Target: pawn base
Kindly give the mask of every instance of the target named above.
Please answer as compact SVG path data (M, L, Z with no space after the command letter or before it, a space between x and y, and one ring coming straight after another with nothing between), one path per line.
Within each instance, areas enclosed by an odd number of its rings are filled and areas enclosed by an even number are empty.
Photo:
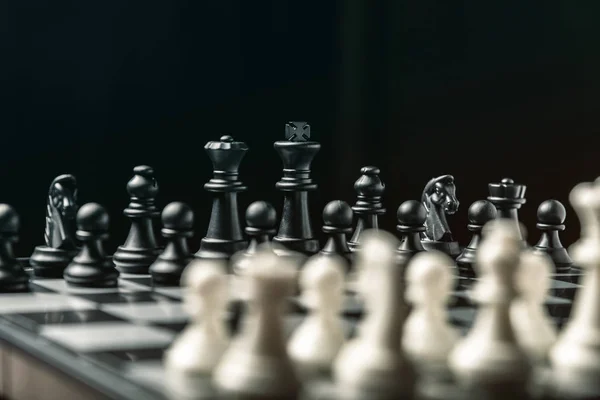
M191 260L191 258L180 260L168 260L159 258L149 268L149 272L152 278L153 285L160 286L180 286L180 279L183 271L187 265Z
M148 274L149 267L157 258L160 253L160 248L150 249L131 249L120 245L113 256L113 261L119 271L124 273L135 274Z
M15 264L14 268L10 268L0 271L0 293L12 293L25 292L29 291L29 276L22 268L19 264Z
M555 273L569 273L573 264L572 260L569 255L566 248L563 247L553 248L534 246L534 251L546 254L550 257L553 262L555 269Z
M110 261L106 261L100 265L92 265L75 262L70 263L65 270L63 276L68 285L78 287L101 288L113 288L118 286L119 271L114 267Z
M421 241L423 247L427 250L437 250L443 252L448 255L452 258L455 259L461 254L461 250L458 242L453 241L453 242L432 241L426 240Z
M477 276L476 275L473 266L475 263L476 249L466 247L460 254L456 259L456 263L461 277L473 278Z
M38 277L53 278L62 278L65 269L77 252L75 251L68 251L61 249L57 249L46 246L37 246L29 260L30 265L33 269L34 275Z

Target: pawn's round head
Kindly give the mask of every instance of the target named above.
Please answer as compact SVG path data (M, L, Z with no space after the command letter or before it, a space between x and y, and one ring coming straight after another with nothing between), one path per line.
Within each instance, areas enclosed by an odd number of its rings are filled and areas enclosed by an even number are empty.
M166 229L178 231L188 231L193 229L194 219L194 214L191 208L186 204L182 202L170 202L163 210L161 214L161 218L163 226Z
M263 230L271 230L275 228L277 223L277 214L275 208L269 203L265 201L255 201L247 207L245 217L247 226Z
M311 306L318 306L324 303L340 302L343 297L344 283L344 260L340 257L336 255L321 255L317 254L309 259L304 265L299 277L299 284L303 298Z
M326 226L331 226L335 227L348 228L352 226L353 212L350 206L346 202L339 200L335 200L330 202L324 207L323 212L323 221Z
M397 220L400 225L418 227L423 226L427 218L427 211L423 205L423 204L418 201L414 200L409 200L402 203L399 207L397 211Z
M477 252L476 259L478 267L482 274L502 280L511 276L515 270L521 253L522 245L520 236L516 226L512 220L504 219L497 219L487 223L483 229L483 239Z
M472 203L468 210L468 220L470 224L478 225L483 226L488 222L496 218L497 214L497 210L495 206L490 202L486 200L479 200Z
M397 254L396 250L400 243L395 236L382 230L378 230L370 229L363 232L361 239L361 251L357 254L356 267L358 271L358 289L361 294L366 297L377 295L378 291L385 290L384 287L388 287L392 282L388 282L391 270L399 268L397 258Z
M564 206L561 202L557 200L551 199L552 200L547 200L541 203L537 211L537 218L539 223L549 225L561 225L565 222L566 216L566 210Z
M187 312L194 317L198 317L214 310L223 311L225 305L228 299L228 285L226 271L226 262L215 259L194 259L184 270L181 281L185 289L185 297L184 306Z
M406 280L407 286L406 293L406 297L408 301L414 304L442 304L447 302L454 287L455 279L451 270L454 266L453 260L445 254L439 251L433 250L426 252L417 253L408 264L406 272Z
M15 209L11 206L7 204L0 204L0 235L7 237L16 237L20 228L20 220L18 215Z
M521 255L517 269L515 279L515 284L520 295L525 299L542 305L550 287L550 277L553 271L553 264L548 255L543 253L532 250L525 250Z
M109 216L104 207L97 203L87 203L80 207L77 213L76 222L78 231L85 232L102 234L108 232L109 228Z

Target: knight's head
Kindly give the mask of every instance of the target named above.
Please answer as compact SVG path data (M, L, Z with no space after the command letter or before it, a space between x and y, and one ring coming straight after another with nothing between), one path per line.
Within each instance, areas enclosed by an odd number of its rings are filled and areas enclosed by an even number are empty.
M436 179L433 183L430 193L430 201L435 204L441 207L446 213L451 215L457 212L460 204L456 196L456 190L453 176L449 175L445 175Z
M77 210L77 187L75 177L67 174L65 175L61 175L54 179L49 189L48 200L51 206L58 211L63 218L72 219L75 217Z

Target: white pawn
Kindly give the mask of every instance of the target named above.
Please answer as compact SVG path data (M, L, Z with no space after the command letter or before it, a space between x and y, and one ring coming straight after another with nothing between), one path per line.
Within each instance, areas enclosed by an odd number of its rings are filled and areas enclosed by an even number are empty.
M456 281L451 269L454 265L453 260L442 252L432 250L419 253L413 257L407 268L406 275L406 298L413 306L405 324L402 338L404 350L420 371L433 377L434 374L447 375L447 357L459 339L459 333L452 325L447 322L447 304L451 296Z
M344 296L344 270L345 260L338 256L329 256L315 255L308 260L301 271L299 281L303 302L309 310L309 314L294 332L288 344L288 353L302 375L308 377L315 377L329 374L333 362L345 340L340 312Z
M555 345L550 352L550 359L553 371L553 382L560 395L578 397L596 398L600 397L600 189L598 181L594 183L582 183L573 188L570 195L570 202L577 213L581 224L582 236L571 248L571 255L576 265L585 269L586 273L583 277L582 286L575 295L570 320L560 335Z
M480 279L475 285L471 296L479 305L473 328L464 339L458 343L449 356L449 367L463 388L477 391L482 390L486 395L498 398L517 398L526 397L527 386L531 373L531 367L528 358L517 342L510 318L510 306L517 294L514 282L516 269L519 261L522 244L521 238L514 224L509 220L498 219L490 222L484 227L484 237L477 254L477 262Z
M406 265L407 257L398 258L396 252L399 242L393 235L383 231L367 230L361 237L361 250L358 254L359 273L357 285L358 294L364 299L365 316L358 326L357 336L344 345L334 363L332 373L338 392L337 399L398 399L413 396L415 377L411 364L404 355L400 340L407 309L404 302L403 279L403 269Z
M294 293L296 273L294 261L279 257L270 251L262 250L251 257L247 270L243 277L247 281L244 285L246 290L248 311L245 317L249 319L243 326L241 331L231 344L223 356L213 375L213 382L218 391L227 397L243 398L270 399L294 398L299 392L299 383L292 363L287 353L283 325L282 311L288 299Z
M217 260L194 260L185 269L182 278L182 282L185 288L184 307L191 317L190 323L176 339L165 353L165 367L169 388L174 392L184 396L196 396L206 388L206 382L210 382L210 376L228 345L228 339L225 327L224 318L228 297L228 286L225 263Z
M548 351L556 340L557 333L555 325L547 313L545 306L545 301L550 285L550 277L553 270L553 263L546 254L525 249L518 265L515 282L520 296L511 304L511 319L518 342L528 355L533 365L544 365L547 361Z

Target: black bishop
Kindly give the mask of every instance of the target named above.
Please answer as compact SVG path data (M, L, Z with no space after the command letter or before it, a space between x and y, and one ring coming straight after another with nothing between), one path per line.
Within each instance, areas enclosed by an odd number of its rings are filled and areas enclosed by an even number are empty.
M573 262L566 249L562 244L559 236L559 232L565 229L566 210L563 204L557 200L547 200L540 204L537 211L537 222L536 226L541 232L540 239L534 247L535 251L545 253L552 259L555 269L554 273L568 273L573 265Z
M87 203L81 207L77 213L76 220L77 227L76 236L82 243L82 248L69 264L64 271L64 278L67 284L74 286L102 288L113 287L117 286L119 273L110 259L105 253L103 247L103 241L107 239L109 235L109 216L105 209L100 204L94 203Z
M226 135L221 137L219 141L208 142L205 146L206 152L213 164L213 178L204 185L204 189L213 194L213 202L211 216L206 235L201 241L200 249L196 253L194 257L204 259L222 259L227 260L235 253L247 247L247 241L243 238L239 217L237 197L239 193L247 189L238 178L238 172L240 164L248 149L246 143L234 141L232 136Z
M363 231L369 229L378 229L378 219L379 215L383 215L386 211L382 204L382 196L385 190L385 185L381 180L379 176L380 172L379 168L372 166L364 166L360 171L362 175L359 178L354 184L354 188L357 194L357 200L352 209L353 213L357 216L357 220L356 227L352 236L348 243L350 250L355 251L359 248L360 241L360 237Z
M136 274L147 274L149 266L155 261L160 251L156 241L153 224L153 219L158 216L159 212L155 205L155 201L159 188L154 176L154 170L148 166L136 166L133 171L134 175L127 184L127 190L130 197L130 202L123 212L125 216L129 218L131 222L129 233L124 244L117 249L113 256L114 263L121 272Z
M0 204L0 292L21 292L29 290L29 276L15 257L13 251L13 243L17 241L20 227L20 220L18 215L14 208L7 204Z
M460 275L466 278L472 278L476 276L474 268L477 250L482 238L482 230L484 225L497 217L497 211L495 206L490 202L486 200L480 200L472 203L468 210L468 222L467 229L472 233L472 237L469 243L457 258L456 262Z
M161 219L163 227L161 232L166 241L165 248L155 261L149 268L153 283L158 286L179 286L182 272L193 257L188 247L187 239L193 235L194 215L193 211L187 204L180 202L172 202L165 207L161 214Z

